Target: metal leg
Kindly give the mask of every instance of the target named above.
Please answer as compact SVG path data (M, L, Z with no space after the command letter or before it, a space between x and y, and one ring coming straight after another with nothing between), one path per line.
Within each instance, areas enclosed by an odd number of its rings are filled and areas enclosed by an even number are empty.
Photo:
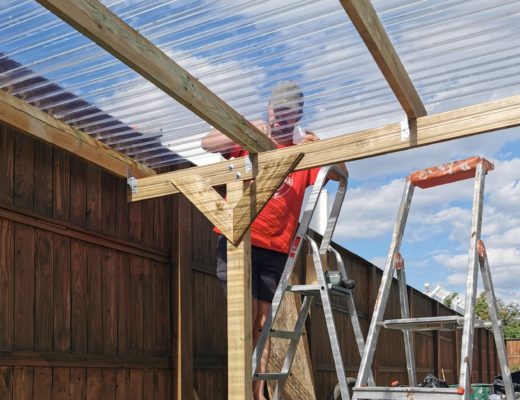
M489 315L491 319L494 338L501 369L507 400L514 400L514 388L510 370L508 364L507 352L499 320L498 311L493 285L486 252L483 242L480 240L477 244L477 248L479 255L479 259L480 269L487 299Z
M355 305L354 299L351 292L346 298L347 309L349 313L351 322L353 329L354 334L357 344L360 357L362 357L364 352L365 347L365 343L363 333L360 326L359 319ZM340 272L342 276L345 280L348 280L348 275L342 259L340 253L336 250L333 247L329 246L329 250L333 252L336 258L337 265ZM375 382L371 369L368 378L368 384L371 386L375 386Z
M342 400L350 400L342 356L336 332L334 317L327 284L321 263L320 254L317 245L313 240L309 238L310 245L311 243L313 259L320 291L324 314L329 335L334 362L336 369Z
M408 330L402 330L403 334L407 365L408 381L409 386L413 387L417 385L416 365L415 364L414 348L412 340L412 333ZM406 319L410 318L409 306L404 265L404 261L401 267L397 268L397 274L400 298L401 316Z
M464 400L470 400L471 396L470 391L470 382L472 369L473 345L475 317L474 315L476 299L478 272L477 242L480 238L482 221L483 198L485 175L483 165L479 164L476 170L473 201L472 223L469 256L469 262L466 286L465 305L465 313L461 352L461 359L459 381L459 385L465 389Z
M379 333L381 328L379 323L382 321L392 281L394 269L395 258L399 250L413 193L414 187L408 180L402 198L401 204L396 223L384 272L375 305L370 327L367 337L367 341L361 362L356 384L356 388L367 384L376 348Z

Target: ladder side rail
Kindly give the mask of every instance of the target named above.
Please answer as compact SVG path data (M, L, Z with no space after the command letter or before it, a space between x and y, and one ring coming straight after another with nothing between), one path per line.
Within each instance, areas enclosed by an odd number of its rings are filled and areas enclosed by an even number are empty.
M478 273L477 241L480 240L482 221L483 199L485 176L486 171L482 163L479 163L476 170L472 211L472 221L469 252L468 269L466 285L464 326L462 338L459 382L459 386L465 388L464 400L470 400L471 396L470 389L470 384L472 368L474 332L475 318L474 313L475 309Z
M322 192L328 176L332 170L340 174L339 176L344 178L346 188L346 172L334 166L321 167L314 184L292 244L281 278L272 300L271 309L269 313L263 329L259 336L252 358L252 371L254 375L260 363L262 354L268 339L270 330L276 318L285 292L289 284L296 260L300 251L318 201L319 197Z
M503 381L506 393L507 400L514 400L514 388L510 369L508 363L507 350L505 344L500 320L499 319L498 308L495 295L487 256L483 242L480 241L476 244L479 251L479 259L480 269L487 299L489 316L491 321L494 338L502 374Z
M363 355L365 347L365 343L363 333L359 322L359 318L355 304L354 299L351 291L351 294L346 296L347 307L349 314L360 357L360 359ZM336 249L329 245L329 250L335 255L338 268L344 279L348 280L347 272L340 253ZM369 386L375 386L375 382L371 368L368 377L368 382Z
M331 172L335 172L339 178L338 187L332 207L327 220L327 225L322 240L319 251L322 256L327 252L342 207L347 188L348 180L348 172L334 165L327 168L327 177Z
M394 230L387 260L381 283L375 304L364 353L360 365L355 388L366 385L373 360L379 334L381 328L380 323L382 321L392 281L394 269L394 261L400 246L406 223L414 188L413 184L407 179L403 194L396 224Z
M276 385L273 397L273 400L277 400L282 399L284 390L296 353L298 344L306 322L310 308L313 302L314 298L313 296L305 296L302 303L295 326L294 331L298 332L301 334L296 338L291 339L289 345L281 372L288 375L278 381Z
M412 333L408 330L402 330L405 349L408 378L408 383L410 387L415 387L417 384L417 379L414 348L412 337ZM410 318L408 295L406 281L406 276L404 268L404 261L402 267L397 269L397 275L399 291L400 305L402 318Z
M334 317L328 289L328 285L326 281L325 276L321 262L320 252L319 251L318 246L314 240L308 236L307 238L312 249L312 255L317 278L320 289L321 300L332 351L335 366L340 389L341 397L344 400L350 400L343 361L340 347L336 332Z

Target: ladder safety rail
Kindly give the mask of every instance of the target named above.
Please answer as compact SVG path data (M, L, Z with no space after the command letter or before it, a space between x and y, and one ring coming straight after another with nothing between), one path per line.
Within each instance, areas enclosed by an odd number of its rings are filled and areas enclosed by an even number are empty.
M330 244L347 188L348 172L335 166L329 166L321 169L311 192L300 223L296 233L278 286L274 295L268 318L260 335L252 358L253 380L271 380L276 381L273 397L274 400L281 399L295 356L298 343L303 333L307 317L314 298L319 297L321 301L335 364L341 398L345 400L350 400L350 395L348 391L348 382L345 372L334 320L330 295L334 294L345 298L349 312L360 355L363 353L364 345L363 336L352 296L353 282L349 280L340 254ZM307 234L311 220L319 198L327 181L333 173L339 178L338 186L331 210L327 219L327 225L320 246ZM258 373L257 371L263 350L270 337L290 340L281 371L277 372ZM273 329L273 324L276 320L284 296L287 291L302 295L302 302L293 331L281 331ZM291 285L291 278L296 260L304 240L308 242L316 275L317 284ZM332 252L336 258L338 271L332 271L335 275L326 275L322 263L328 252ZM369 374L368 380L373 383L373 376Z
M484 244L480 238L481 234L485 175L494 168L492 163L480 157L472 157L467 159L417 171L409 175L407 179L383 275L378 293L354 391L353 399L438 399L469 400L471 397L470 382L474 344L474 329L478 327L492 328L505 386L507 400L514 400L513 385L509 368L507 364L507 356L495 297ZM399 251L411 203L414 187L428 188L458 181L474 177L472 216L465 298L466 302L464 315L411 318L409 312L404 263ZM410 335L412 331L459 329L463 328L460 359L458 389L417 388L413 342ZM403 333L405 347L408 377L408 387L380 387L370 384L368 377L375 354L380 328L400 329ZM401 312L401 318L383 321L386 305L388 300L394 271L397 275ZM489 307L490 322L483 322L476 319L475 312L479 266Z
M409 175L408 180L415 186L422 188L428 188L467 179L475 177L476 171L478 165L483 165L485 173L494 169L493 164L487 160L480 157L470 157L470 158L463 160L447 163L443 165L416 171Z

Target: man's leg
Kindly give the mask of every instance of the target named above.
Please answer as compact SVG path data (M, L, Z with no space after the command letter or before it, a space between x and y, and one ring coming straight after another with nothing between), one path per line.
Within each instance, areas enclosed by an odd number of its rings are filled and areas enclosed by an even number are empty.
M255 347L261 332L266 322L271 305L271 303L261 300L253 299L253 303L256 303L256 318L253 319L253 347ZM259 373L266 372L270 351L270 340L268 340L263 351L259 367L257 371ZM264 389L265 381L255 381L253 385L253 394L255 400L264 400Z

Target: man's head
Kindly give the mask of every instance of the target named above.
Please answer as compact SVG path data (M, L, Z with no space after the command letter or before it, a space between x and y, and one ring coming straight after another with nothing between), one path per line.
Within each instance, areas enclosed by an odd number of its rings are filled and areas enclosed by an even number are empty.
M292 134L294 127L301 118L303 112L304 98L300 87L293 82L287 81L279 84L274 88L269 102L268 117L268 121L272 131L272 135L281 139L288 139Z

